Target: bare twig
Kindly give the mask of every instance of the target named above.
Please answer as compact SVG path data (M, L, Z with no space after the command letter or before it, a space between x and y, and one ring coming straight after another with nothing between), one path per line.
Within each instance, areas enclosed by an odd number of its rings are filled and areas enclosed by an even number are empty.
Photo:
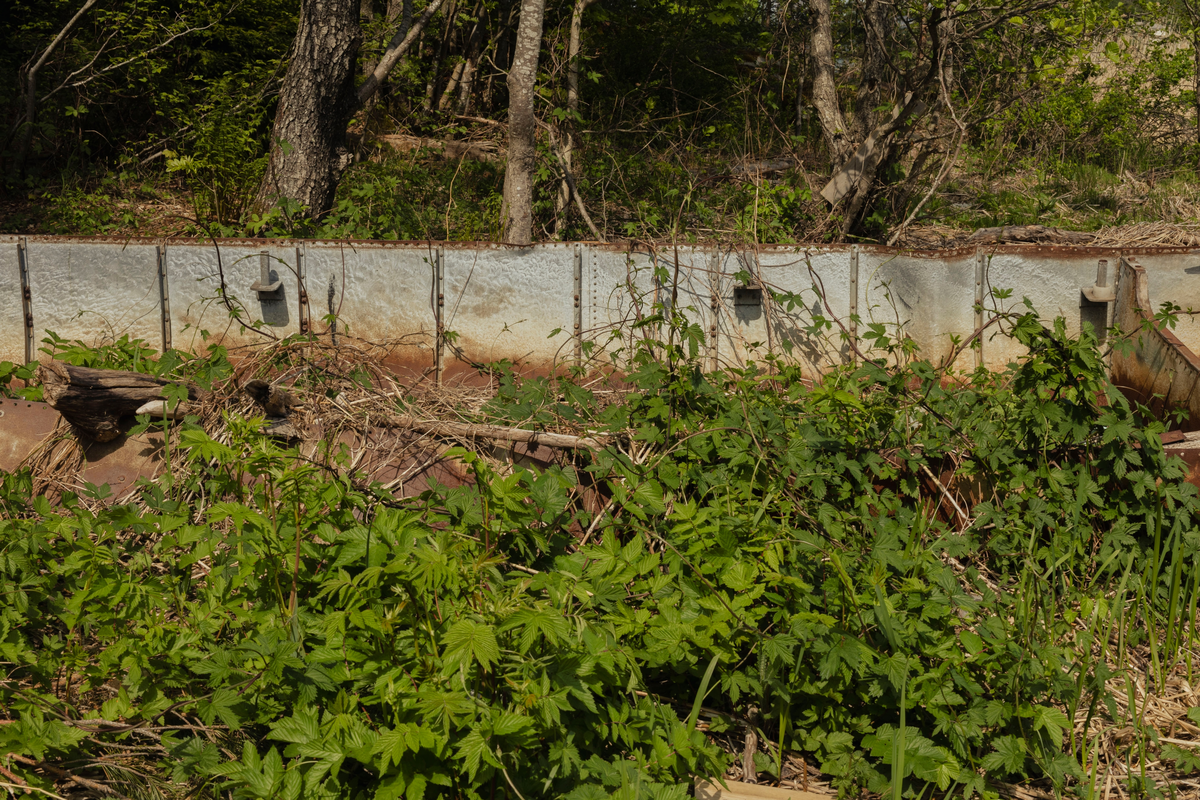
M599 230L592 220L585 207L577 189L572 172L559 147L551 127L541 123L547 130L552 151L563 173L564 178L574 199L576 207L589 229L599 242L606 242L606 238Z
M390 417L383 421L390 427L409 428L428 435L455 436L466 438L478 438L525 443L556 448L571 449L602 450L607 446L607 442L601 439L563 434L542 432L502 426L426 420L421 420L408 416Z
M927 192L904 221L894 231L887 241L887 246L893 246L907 227L911 224L945 179L957 160L964 137L960 134L951 155L946 159L939 173L931 184Z
M219 24L240 5L240 0L231 5L225 13L205 25L187 28L177 32L150 48L122 61L111 64L81 80L72 82L74 78L89 69L97 61L104 51L102 47L85 66L71 73L56 87L39 99L43 102L64 89L81 87L111 72L142 60L156 52L165 48L180 38L210 29Z

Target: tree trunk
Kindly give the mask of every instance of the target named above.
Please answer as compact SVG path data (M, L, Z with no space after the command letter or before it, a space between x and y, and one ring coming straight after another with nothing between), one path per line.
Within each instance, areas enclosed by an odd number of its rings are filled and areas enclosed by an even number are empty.
M1193 40L1194 62L1194 103L1196 111L1196 143L1198 151L1197 158L1197 163L1200 164L1200 27L1194 27L1192 32ZM1197 22L1193 19L1193 26L1196 26Z
M469 43L466 60L460 85L460 93L457 106L458 114L467 115L471 113L475 79L477 75L482 52L481 41L488 8L484 5L476 27L476 31Z
M582 16L588 8L600 0L576 0L574 7L571 23L568 50L568 85L567 104L570 111L577 112L579 107L579 54L581 47Z
M390 42L374 72L360 86L357 93L357 102L361 105L367 103L378 90L383 81L395 66L420 38L428 23L441 7L446 0L433 0L415 21L411 21L411 0L404 3L404 12L412 24L403 22L400 29Z
M576 0L571 20L568 49L567 82L567 107L573 118L579 112L579 53L581 46L582 17L587 8L600 0ZM555 234L559 236L565 225L565 212L571 198L572 192L569 178L564 174L556 204ZM573 175L573 158L575 147L574 118L567 122L562 151L563 168Z
M426 110L435 108L440 95L442 65L445 59L451 36L453 35L455 21L459 10L457 0L449 0L443 35L439 41L431 75L426 87L424 106Z
M834 71L831 9L829 0L808 0L813 15L811 37L811 60L813 71L812 101L817 113L823 136L830 153L831 161L835 164L842 164L851 153L853 144L840 108Z
M890 6L879 0L868 0L860 16L865 32L865 47L861 70L861 77L855 102L855 116L857 128L851 137L854 141L862 140L879 122L877 108L892 98L887 90L890 86L889 75L889 60L885 38L891 26L888 11Z
M470 14L475 20L467 37L461 48L463 53L461 59L455 66L450 78L441 93L437 103L438 111L449 109L456 101L454 96L462 82L469 79L469 72L473 67L470 61L471 56L477 49L477 40L481 33L483 22L483 7L481 3L477 3Z
M387 11L387 16L389 21L394 21L397 17L401 17L401 23L400 34L403 39L412 23L413 5L413 0L388 0Z
M15 157L15 165L19 175L24 176L25 162L32 144L36 125L38 99L37 94L37 75L52 53L86 12L95 4L98 0L87 0L58 33L36 62L30 67L26 76L26 117Z
M305 206L310 217L317 218L330 209L338 181L352 158L345 142L346 125L357 104L354 88L354 64L360 42L359 13L361 4L356 0L302 0L298 30L280 96L267 172L257 194L255 205L261 211L285 198Z
M521 0L520 17L512 65L508 75L509 105L509 132L508 155L503 194L504 242L526 244L532 242L532 214L533 182L536 163L536 122L534 104L535 85L543 27L544 0Z

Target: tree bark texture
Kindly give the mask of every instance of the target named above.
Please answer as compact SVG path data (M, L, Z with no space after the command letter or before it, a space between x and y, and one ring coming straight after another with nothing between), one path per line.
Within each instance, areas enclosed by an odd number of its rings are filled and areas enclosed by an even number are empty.
M469 439L480 438L524 443L555 448L601 450L609 443L606 437L596 438L536 431L517 428L493 425L424 420L405 415L385 419L384 424L389 427L410 428L426 435L454 437Z
M65 419L99 442L111 441L120 435L119 421L121 417L132 415L147 402L164 399L163 388L169 382L148 375L123 371L88 368L52 361L38 367L36 377L42 386L45 400L53 408L60 412ZM194 400L200 397L196 389L189 388L189 399Z
M840 164L850 155L853 145L840 107L835 76L831 9L829 0L809 0L812 17L811 44L811 61L813 72L812 101L817 113L823 136L830 153L831 159L835 164Z
M261 210L270 207L283 197L307 206L309 216L319 217L331 207L338 181L352 158L345 141L347 122L357 106L353 83L354 65L361 40L359 21L360 4L355 0L302 0L297 34L280 96L267 172L257 194L255 206Z
M511 67L508 76L509 106L509 131L508 156L503 193L504 242L526 244L532 242L532 212L533 184L536 162L536 122L534 104L535 84L543 29L544 0L521 0L520 17Z
M892 82L889 78L889 61L886 38L893 23L889 13L892 6L876 0L867 0L859 16L865 32L865 46L861 70L862 74L855 103L856 128L851 138L857 142L875 128L879 120L879 113L875 110L884 103L894 98L888 96L887 89L892 88Z
M461 109L463 103L461 92L463 86L471 82L475 64L471 59L477 59L479 40L482 34L485 17L485 9L482 3L477 3L470 14L476 19L461 46L463 54L461 59L456 65L450 79L443 90L438 102L438 110L446 110L454 106ZM459 113L467 113L460 109ZM454 96L459 92L459 98Z
M574 7L570 26L568 50L567 99L568 110L576 113L579 109L579 54L581 49L582 27L582 20L585 10L600 0L576 0Z
M457 108L459 114L466 115L472 113L472 102L475 82L482 51L481 39L483 26L488 12L485 5L474 34L470 40L466 59L461 80Z

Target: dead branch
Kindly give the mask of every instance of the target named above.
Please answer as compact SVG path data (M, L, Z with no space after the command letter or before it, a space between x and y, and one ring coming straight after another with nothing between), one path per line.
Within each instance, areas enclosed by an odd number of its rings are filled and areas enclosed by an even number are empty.
M186 36L213 28L240 5L241 0L237 1L221 16L205 25L187 28L177 32L146 50L123 60L109 65L81 80L72 80L94 65L104 51L103 45L86 66L72 72L55 88L39 99L43 102L62 90L79 88L111 72L137 62L168 46L177 40Z
M32 65L27 73L25 131L21 138L16 159L19 171L22 169L35 129L38 99L37 94L37 75L51 54L66 37L83 15L98 1L88 0L84 4L58 33L36 62Z
M478 438L524 443L564 449L591 450L602 450L609 444L603 439L537 431L494 425L421 420L406 415L388 418L385 422L387 427L408 428L427 435L460 437L469 439Z
M14 753L7 753L8 758L31 767L43 769L61 780L65 780L103 795L119 798L123 800L130 800L127 796L107 785L77 775L44 762L40 762Z

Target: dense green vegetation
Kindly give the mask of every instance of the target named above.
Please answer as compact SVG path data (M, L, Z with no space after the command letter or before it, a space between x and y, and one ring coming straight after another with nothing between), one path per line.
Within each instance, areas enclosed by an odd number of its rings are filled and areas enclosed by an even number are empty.
M577 378L505 379L477 418L520 426L588 431L610 442L539 472L452 450L474 482L404 499L262 436L259 421L226 413L167 427L172 467L125 504L104 504L105 485L50 505L27 471L0 477L0 742L8 777L49 790L68 773L137 797L684 797L691 775L720 775L747 725L760 734L759 776L776 779L788 753L818 766L844 795L995 797L997 782L1037 782L1067 795L1096 798L1111 773L1130 796L1158 797L1198 763L1191 749L1162 741L1147 693L1192 675L1200 581L1200 499L1156 435L1164 429L1109 385L1093 333L1069 339L1060 320L1047 330L1032 313L1008 313L998 324L1030 351L1006 372L951 376L872 325L869 338L900 367L867 360L807 385L793 369L769 360L738 371L701 372L699 331L662 307L636 330L623 402ZM231 369L219 346L197 360L123 341L98 351L51 338L47 351L78 364L138 369L227 388ZM346 375L310 369L295 390L315 399ZM297 358L299 340L276 348L280 368Z
M573 4L562 0L547 4L538 92L542 122L535 216L536 238L592 238L580 215L560 201L562 146L571 137L575 181L601 233L611 238L803 241L849 238L888 240L908 221L957 228L1036 222L1088 229L1152 220L1189 221L1195 217L1198 128L1193 39L1200 23L1189 4L1075 1L1024 6L1017 0L989 7L913 2L898 7L886 35L884 84L861 83L873 52L863 6L832 4L838 99L855 142L915 85L929 57L940 69L930 106L888 150L875 188L860 215L847 223L817 195L840 161L831 157L813 103L812 10L806 4L701 0L680 4L601 0L583 15L578 111L567 96L568 43ZM12 232L252 234L421 239L494 239L498 236L505 136L505 65L510 58L517 6L507 0L450 3L436 14L411 53L391 74L381 93L350 122L356 162L342 179L334 212L314 223L300 208L253 209L250 202L263 173L278 93L296 27L297 0L101 2L86 12L38 70L36 126L27 125L28 74L81 2L7 3L0 31L0 106L11 110L0 148L7 201L1 226ZM404 20L402 0L363 2L360 75ZM444 141L483 143L492 156L446 156ZM935 55L918 21L948 17ZM378 140L389 133L411 137L401 153Z

